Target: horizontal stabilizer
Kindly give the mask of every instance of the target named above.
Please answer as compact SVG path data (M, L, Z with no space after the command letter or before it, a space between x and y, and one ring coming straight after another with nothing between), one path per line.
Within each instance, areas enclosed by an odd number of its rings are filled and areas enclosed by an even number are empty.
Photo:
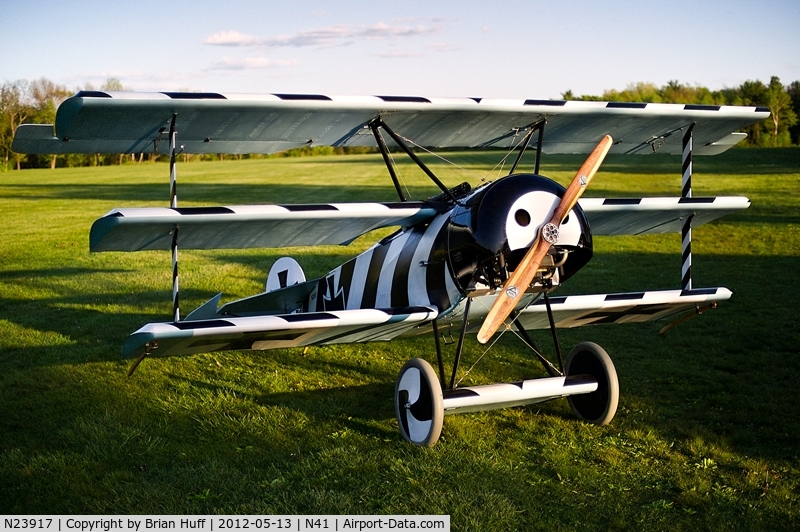
M123 358L138 357L149 351L152 356L186 355L231 350L254 350L375 341L387 341L408 330L437 316L438 310L431 307L411 307L396 309L369 309L303 313L274 316L235 317L219 319L147 324L129 336L123 344Z
M190 313L184 318L184 321L204 320L217 318L217 309L223 293L218 293L217 295L210 299Z
M376 203L232 206L228 207L150 208L116 209L94 222L90 234L90 251L170 250L173 231L178 228L180 249L236 249L347 244L362 234L381 227L413 225L435 215L437 211L421 202L401 202L397 203Z
M689 198L667 197L655 197L653 198L582 198L579 202L587 217L593 235L636 235L647 234L680 233L685 220L692 215L692 228L709 222L735 211L749 208L750 200L745 197L701 197Z

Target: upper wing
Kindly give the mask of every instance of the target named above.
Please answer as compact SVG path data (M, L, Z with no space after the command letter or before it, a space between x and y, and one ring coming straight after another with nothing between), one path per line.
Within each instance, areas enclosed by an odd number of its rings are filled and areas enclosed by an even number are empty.
M134 251L158 249L170 249L173 231L178 227L181 249L238 249L260 247L281 247L335 244L346 244L361 235L377 228L391 226L410 226L436 215L436 210L422 202L385 203L318 204L300 205L267 205L179 208L141 208L115 209L93 223L90 234L90 251Z
M503 100L472 98L426 98L416 97L299 95L295 94L225 95L214 93L150 93L82 91L65 101L58 109L55 127L44 125L21 125L16 132L12 150L24 153L167 153L168 147L167 131L175 112L178 144L188 153L272 153L303 146L375 146L375 140L366 125L378 115L393 129L420 145L442 148L459 147L510 147L519 141L527 128L541 120L546 120L543 151L550 153L588 153L602 136L610 133L616 141L611 153L681 153L681 131L694 123L694 153L698 155L721 153L745 137L735 131L769 116L767 108L728 106L543 100Z

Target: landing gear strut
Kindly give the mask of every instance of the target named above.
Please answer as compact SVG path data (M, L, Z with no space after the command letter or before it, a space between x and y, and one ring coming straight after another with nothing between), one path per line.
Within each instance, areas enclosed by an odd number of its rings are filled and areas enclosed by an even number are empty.
M615 368L607 352L596 343L584 342L572 349L563 365L558 369L537 351L519 322L521 333L551 376L510 383L501 383L479 386L443 388L444 375L438 375L427 361L417 358L408 361L400 371L395 388L395 412L403 439L420 446L434 446L440 435L445 414L482 411L541 402L565 396L575 416L589 423L606 426L616 414L619 397L619 385ZM437 356L441 367L442 353L437 341ZM467 330L462 326L461 343ZM461 349L457 349L456 367Z

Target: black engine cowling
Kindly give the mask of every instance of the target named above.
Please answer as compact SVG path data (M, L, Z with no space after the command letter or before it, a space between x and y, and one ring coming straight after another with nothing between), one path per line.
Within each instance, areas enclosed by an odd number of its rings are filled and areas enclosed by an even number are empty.
M448 223L447 242L448 260L458 286L465 293L473 290L480 284L496 289L504 283L509 273L514 270L537 236L541 226L549 220L565 191L564 187L545 177L533 174L515 174L503 178L477 189L453 209ZM557 267L561 283L572 275L591 259L593 251L591 232L584 212L577 204L561 225L557 242L551 249L553 269Z

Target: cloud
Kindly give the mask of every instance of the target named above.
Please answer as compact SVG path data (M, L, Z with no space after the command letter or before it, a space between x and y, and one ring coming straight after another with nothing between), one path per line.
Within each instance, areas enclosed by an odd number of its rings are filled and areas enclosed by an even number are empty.
M462 49L462 48L453 44L449 43L435 43L427 46L426 48L438 52L445 52L458 51Z
M421 54L417 52L403 51L394 51L378 54L377 53L378 57L389 59L408 58L414 58L421 57Z
M236 31L221 31L210 36L203 42L206 44L222 46L249 46L261 44L263 40L256 37L240 33Z
M336 44L340 41L352 38L353 34L352 30L346 25L339 25L310 30L302 31L293 35L276 37L262 40L261 44L272 47L281 46L293 46L297 47L312 46L328 46Z
M265 38L243 34L236 31L222 31L209 36L203 43L216 46L257 46L272 47L289 46L296 47L319 46L337 46L349 44L353 39L382 39L405 38L435 34L439 32L438 21L427 25L421 24L412 25L392 24L381 22L366 26L360 26L344 24L301 31L294 34Z
M356 36L362 36L368 38L406 37L433 34L439 32L438 27L433 25L428 27L422 25L410 26L393 26L380 22L364 28L356 32Z
M239 58L229 58L225 57L216 61L209 66L207 70L229 70L236 71L258 69L263 69L292 66L297 62L280 60L276 61L261 57Z

